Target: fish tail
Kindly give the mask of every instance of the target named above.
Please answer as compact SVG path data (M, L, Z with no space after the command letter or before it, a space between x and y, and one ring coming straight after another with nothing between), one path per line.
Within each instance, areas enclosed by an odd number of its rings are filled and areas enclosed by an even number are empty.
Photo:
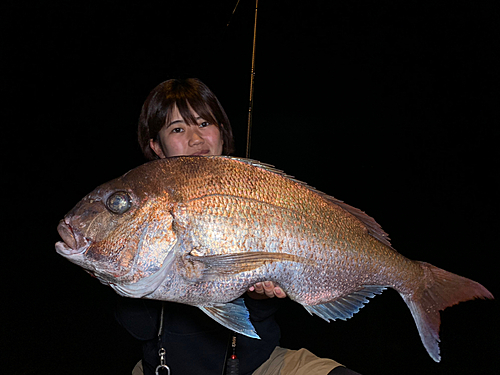
M459 276L423 262L418 262L424 270L424 275L421 286L418 290L407 294L401 294L411 311L417 326L422 342L432 359L439 363L440 360L439 337L440 315L439 311L461 302L477 298L486 298L493 299L493 295L485 288L480 284L469 279Z

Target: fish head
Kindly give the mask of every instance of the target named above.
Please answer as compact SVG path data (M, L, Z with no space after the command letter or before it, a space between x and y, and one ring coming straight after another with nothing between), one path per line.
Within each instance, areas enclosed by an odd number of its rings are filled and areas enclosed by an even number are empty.
M59 223L57 229L62 241L57 242L55 246L58 253L83 268L102 282L116 289L131 287L134 291L119 294L140 298L156 289L158 282L150 282L159 271L168 267L172 260L175 245L177 239L172 227L173 220L170 212L169 193L163 190L155 189L155 183L147 184L147 176L138 172L128 174L100 186L81 200Z

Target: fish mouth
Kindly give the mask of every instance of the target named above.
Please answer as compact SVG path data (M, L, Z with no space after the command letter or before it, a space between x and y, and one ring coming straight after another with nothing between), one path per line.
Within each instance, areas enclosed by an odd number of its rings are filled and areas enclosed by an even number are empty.
M89 241L84 237L74 232L74 231L70 224L65 220L61 220L58 225L57 230L63 241L60 241L55 244L56 251L60 254L64 256L68 256L81 254L86 251L89 245Z

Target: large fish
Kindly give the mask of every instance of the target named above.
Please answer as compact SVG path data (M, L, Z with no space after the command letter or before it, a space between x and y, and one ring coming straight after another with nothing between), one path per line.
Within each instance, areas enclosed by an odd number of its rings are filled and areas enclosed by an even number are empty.
M374 220L363 212L291 178L269 166L254 161L227 157L177 157L147 163L97 188L76 205L59 224L58 231L64 241L56 244L57 252L85 269L123 296L171 301L197 306L214 319L230 329L251 337L258 337L248 318L248 313L240 297L252 284L269 279L280 285L290 298L327 321L350 318L372 297L388 287L397 290L411 310L424 346L435 361L440 361L439 340L440 310L459 302L475 298L494 298L481 284L425 263L408 259L393 249L386 234Z

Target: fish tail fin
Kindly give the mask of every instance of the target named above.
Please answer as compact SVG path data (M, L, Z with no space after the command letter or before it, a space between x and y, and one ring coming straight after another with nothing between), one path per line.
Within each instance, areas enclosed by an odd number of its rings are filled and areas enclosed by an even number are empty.
M423 262L418 262L424 270L424 276L422 280L422 287L412 293L402 295L411 312L417 326L422 342L432 359L438 363L441 359L440 355L439 342L440 311L446 308L464 301L480 298L484 299L486 298L493 299L493 295L485 288L480 284L469 279L459 276Z

